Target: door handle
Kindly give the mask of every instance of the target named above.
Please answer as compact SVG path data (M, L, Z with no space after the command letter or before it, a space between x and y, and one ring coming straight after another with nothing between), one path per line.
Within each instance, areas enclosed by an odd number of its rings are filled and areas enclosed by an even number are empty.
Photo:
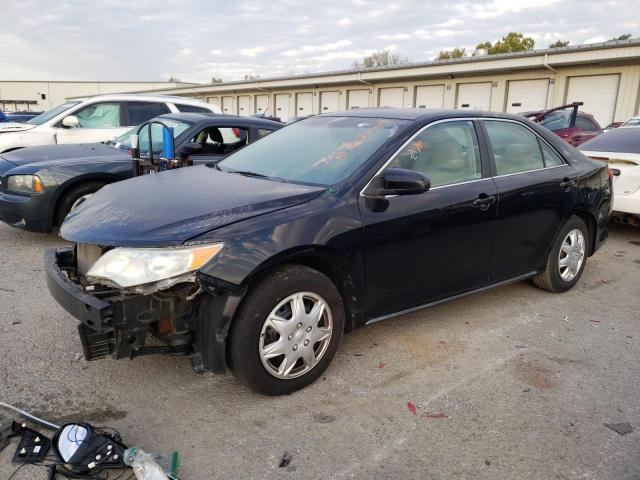
M575 183L574 181L568 178L564 178L560 185L561 188L566 191L569 191L570 189Z
M486 210L488 209L490 205L494 204L496 201L496 197L487 195L488 194L481 193L477 199L473 202L474 207L478 207L482 210Z

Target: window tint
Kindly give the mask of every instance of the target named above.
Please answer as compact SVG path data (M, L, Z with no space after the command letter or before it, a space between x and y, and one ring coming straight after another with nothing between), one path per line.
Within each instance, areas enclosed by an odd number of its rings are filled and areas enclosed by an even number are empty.
M203 147L200 155L217 155L215 154L225 155L240 149L248 143L248 130L240 127L219 127L211 126L202 130L192 138L192 142L200 143Z
M257 129L258 138L261 138L266 136L273 132L273 130L265 129Z
M129 122L130 126L135 126L145 122L159 115L165 114L170 112L165 103L139 102L127 102L127 105L129 117Z
M212 111L204 107L190 105L182 104L174 104L177 109L181 112L203 113L213 113Z
M437 124L424 130L412 139L408 145L396 155L388 167L418 171L428 176L433 187L467 181L481 178L481 164L478 143L472 121L453 121Z
M518 124L510 122L494 121L484 121L495 160L497 175L503 175L522 172L544 168L544 164L541 152L536 135L526 128Z
M542 151L544 162L545 167L549 167L562 165L565 163L562 159L548 144L541 140L538 140Z
M556 131L562 129L569 128L572 113L568 111L558 111L548 115L542 119L539 123L547 128L552 131Z
M121 126L121 113L120 115L121 104L117 102L115 103L97 103L89 105L81 109L74 113L79 122L78 128L112 128Z
M596 131L598 130L594 123L589 119L581 116L577 116L576 121L576 127L584 131Z

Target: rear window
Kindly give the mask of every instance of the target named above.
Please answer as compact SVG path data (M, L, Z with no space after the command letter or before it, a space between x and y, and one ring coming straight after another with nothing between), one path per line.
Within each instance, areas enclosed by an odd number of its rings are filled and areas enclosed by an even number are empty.
M202 113L213 113L212 111L204 107L194 106L195 105L178 104L174 104L177 109L181 112Z
M602 134L580 145L578 150L589 151L612 152L625 153L631 153L640 154L640 129L630 128L618 128Z

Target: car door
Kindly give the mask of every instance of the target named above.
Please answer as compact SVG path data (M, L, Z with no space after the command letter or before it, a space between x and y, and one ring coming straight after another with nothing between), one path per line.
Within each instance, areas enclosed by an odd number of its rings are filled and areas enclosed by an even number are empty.
M498 192L498 212L490 277L492 283L503 281L532 273L540 268L556 234L574 202L577 192L577 173L545 140L523 124L509 120L492 119L482 121L492 156L494 179Z
M78 127L66 127L62 125L62 120L55 125L56 131L56 141L60 144L94 143L108 140L122 134L127 130L122 102L112 101L107 102L98 102L87 105L80 109L68 114L75 116L78 121Z
M475 289L487 285L496 212L497 192L489 173L486 151L480 142L475 122L468 120L447 120L426 126L402 147L385 167L415 170L425 174L431 180L431 189L421 194L373 198L361 195L359 203L364 225L368 316L377 318Z

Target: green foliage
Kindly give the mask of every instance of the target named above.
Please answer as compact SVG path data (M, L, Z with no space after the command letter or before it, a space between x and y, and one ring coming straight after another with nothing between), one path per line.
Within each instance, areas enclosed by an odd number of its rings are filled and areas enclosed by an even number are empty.
M169 82L173 82L177 83L181 81L176 77L172 76L171 76L168 81Z
M383 51L378 51L366 57L364 57L362 63L354 62L353 67L355 69L362 69L400 65L408 63L408 58L395 54L388 50L381 50Z
M557 41L549 45L549 48L561 48L566 47L568 46L570 42L569 41L557 40Z
M464 48L460 49L461 48L453 48L455 49L440 51L440 52L437 58L439 60L443 60L459 58L463 57L467 54Z
M221 83L224 81L220 78L212 77L211 82L212 84L216 84Z
M530 37L524 37L522 33L514 32L509 32L508 34L494 44L488 41L481 43L476 46L476 49L486 49L490 55L491 54L518 52L533 49L535 45L535 41Z
M244 80L247 81L255 81L259 79L260 77L259 75L247 74L244 75Z
M632 38L632 34L631 33L627 33L621 35L616 38L612 38L611 40L626 40Z

